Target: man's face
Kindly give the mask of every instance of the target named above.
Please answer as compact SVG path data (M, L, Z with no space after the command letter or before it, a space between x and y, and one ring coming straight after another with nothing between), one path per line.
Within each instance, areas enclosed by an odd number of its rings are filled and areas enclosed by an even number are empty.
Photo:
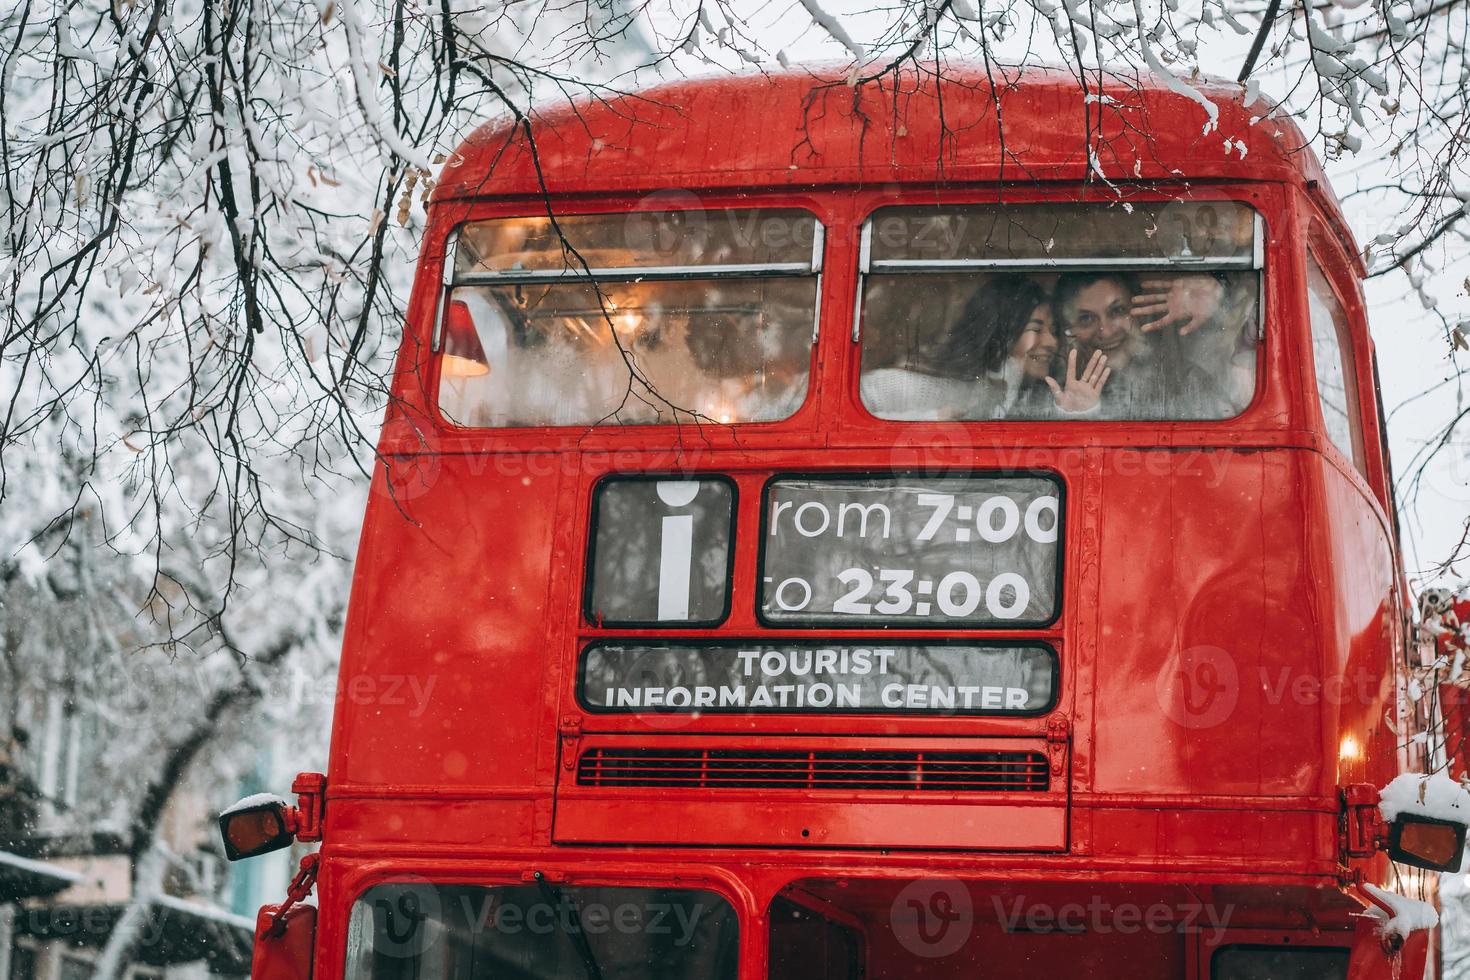
M1072 335L1084 352L1101 351L1108 357L1109 366L1115 369L1125 366L1131 356L1137 335L1136 323L1130 313L1130 296L1122 282L1109 278L1092 283L1078 292L1070 305L1069 328Z

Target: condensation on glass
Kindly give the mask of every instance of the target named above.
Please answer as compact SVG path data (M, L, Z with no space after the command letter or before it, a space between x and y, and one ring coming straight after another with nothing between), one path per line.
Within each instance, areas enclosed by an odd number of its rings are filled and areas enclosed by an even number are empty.
M876 212L863 229L860 306L853 337L862 341L861 400L880 419L914 421L975 421L1085 419L1206 420L1238 416L1254 398L1261 331L1260 300L1264 232L1256 211L1243 203L1224 201L1085 203L1081 202L888 208ZM1095 396L1068 387L1068 354L1077 352L1079 381L1095 351L1106 355L1111 373ZM1056 395L1047 379L1065 391Z
M1357 415L1348 382L1353 373L1346 315L1316 259L1308 251L1308 301L1315 379L1326 432L1333 444L1360 469L1362 464L1358 450Z
M352 906L348 928L345 980L457 980L506 977L539 980L597 976L635 980L735 980L738 970L738 921L734 908L722 897L710 891L649 887L555 886L548 883L488 886L431 884L420 882L379 884L362 895Z
M714 209L486 220L468 223L456 232L435 341L440 360L439 408L448 420L463 426L490 427L765 422L790 417L807 396L821 266L822 228L809 213L785 209Z

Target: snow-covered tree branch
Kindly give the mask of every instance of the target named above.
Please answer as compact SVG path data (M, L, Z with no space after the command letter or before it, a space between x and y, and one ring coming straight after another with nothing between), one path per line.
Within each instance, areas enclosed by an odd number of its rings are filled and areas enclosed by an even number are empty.
M161 559L170 522L211 521L226 527L216 591L228 596L235 550L275 540L321 549L281 502L306 484L361 479L403 313L406 286L434 171L473 124L503 114L532 117L534 104L615 93L682 72L796 66L764 7L726 2L487 5L361 0L45 4L21 0L0 16L4 84L0 120L5 235L0 251L4 328L0 351L0 498L10 508L29 496L21 455L39 450L65 454L73 478L64 499L80 501L103 483L127 488L102 506L110 530ZM939 74L960 58L1002 70L1045 63L1066 66L1090 97L1083 132L1145 71L1213 109L1193 84L1200 72L1229 75L1249 63L1247 83L1262 109L1295 113L1327 157L1358 154L1383 176L1369 186L1396 218L1369 245L1375 275L1403 274L1450 331L1459 324L1435 303L1435 272L1466 234L1466 7L1429 0L1308 5L1210 0L1193 3L918 0L854 16L819 0L803 0L783 21L851 66L851 85L878 84L900 67ZM1098 180L1124 177L1106 147L1093 147ZM300 472L271 472L289 457Z

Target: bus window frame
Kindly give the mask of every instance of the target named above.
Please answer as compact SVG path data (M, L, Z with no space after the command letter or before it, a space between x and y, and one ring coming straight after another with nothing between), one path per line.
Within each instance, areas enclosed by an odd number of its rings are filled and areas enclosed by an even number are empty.
M765 430L787 431L809 426L817 406L824 290L828 281L829 223L843 211L830 188L799 197L778 193L755 197L728 192L712 193L698 197L699 207L643 208L641 214L674 211L747 211L761 208L800 211L814 218L812 258L808 264L785 263L688 266L593 268L586 270L524 270L456 275L455 267L462 228L477 222L520 218L637 215L647 196L626 200L614 195L563 200L537 199L531 203L502 199L459 206L447 219L436 263L427 249L415 274L434 288L425 352L416 372L422 380L423 407L441 433L496 440L529 434L561 434L612 433L645 430L656 435L693 427L701 432L738 429L740 439ZM775 420L722 423L704 418L653 423L583 423L563 425L466 426L449 419L440 408L444 319L452 291L465 287L526 284L616 282L809 277L814 280L814 301L808 356L807 389L799 406L788 416ZM432 222L426 236L437 233Z
M1373 393L1376 412L1374 417L1377 431L1381 464L1384 498L1382 502L1387 507L1396 550L1402 548L1402 533L1388 431L1388 419L1383 400L1381 380L1375 346L1371 345L1369 351Z
M1092 186L1076 181L1034 181L997 188L926 191L921 202L911 185L894 184L859 196L852 218L858 234L851 248L861 254L863 234L875 214L885 208L918 206L947 207L1073 203L1117 203L1121 192L1128 203L1233 202L1249 205L1257 216L1259 258L1258 331L1255 389L1247 406L1231 418L1179 420L1087 419L901 421L883 419L869 412L860 395L862 350L860 333L855 337L851 328L860 327L864 276L858 267L844 299L851 303L842 364L841 417L844 428L890 441L898 432L915 432L924 429L963 434L967 440L981 440L1002 432L1024 444L1039 433L1055 431L1092 435L1143 434L1147 445L1157 445L1159 432L1169 432L1171 445L1217 445L1225 440L1213 436L1222 429L1284 429L1271 405L1270 374L1285 347L1280 328L1272 325L1274 294L1286 281L1295 226L1291 198L1278 180L1209 182L1113 181L1108 187ZM1059 267L1032 262L1034 271L1054 271ZM1091 268L1106 264L1087 260Z
M490 861L474 864L461 860L424 862L414 849L388 868L379 861L353 868L337 886L350 898L329 905L335 914L324 923L319 918L317 948L328 951L329 961L317 965L326 969L325 976L345 976L348 928L353 909L367 892L380 885L399 883L441 886L522 886L534 883L525 864L513 865ZM725 900L735 913L738 932L737 975L764 958L765 934L754 927L763 909L741 880L721 867L680 867L676 873L665 873L655 864L631 873L615 870L603 863L536 864L535 871L556 887L608 887L653 888L711 892ZM375 851L374 858L388 857Z
M1192 934L1195 938L1195 956L1187 958L1192 971L1188 975L1190 980L1213 980L1213 962L1215 954L1226 947L1237 946L1301 949L1323 948L1351 952L1354 933L1344 932L1341 937L1342 942L1330 942L1323 933L1297 929L1256 929L1226 928L1209 934L1209 930L1202 929Z
M1355 303L1355 298L1343 288L1344 265L1339 254L1326 240L1316 218L1304 238L1303 292L1305 337L1304 351L1310 370L1306 373L1311 385L1303 390L1308 393L1315 433L1320 437L1322 447L1334 454L1374 492L1370 493L1382 504L1382 497L1370 476L1374 469L1370 464L1362 394L1362 357L1358 333L1365 329L1365 322ZM1341 311L1344 322L1341 328L1333 321L1332 326L1338 335L1338 347L1345 357L1342 366L1352 449L1351 455L1344 452L1328 434L1316 370L1316 353L1310 309L1312 269L1316 266Z
M1349 261L1338 238L1330 232L1319 216L1313 216L1307 235L1309 248L1314 249L1318 264L1334 290L1347 318L1353 358L1363 465L1354 468L1383 509L1397 546L1401 538L1388 432L1388 419L1383 402L1376 353L1366 301L1354 263Z
M735 587L735 561L740 504L739 484L728 473L696 471L681 472L665 470L605 473L593 483L587 505L588 518L580 610L584 627L612 630L697 630L716 629L728 622L732 611ZM663 480L720 482L728 486L731 494L724 602L720 616L717 620L653 621L597 621L591 608L592 592L596 569L596 544L601 487L613 482L658 482Z
M733 425L697 424L543 428L460 428L441 418L436 402L439 361L428 350L440 290L448 231L465 221L545 213L549 200L558 213L626 213L646 198L621 189L550 196L528 194L455 199L432 205L408 310L405 341L394 379L395 396L378 446L385 455L569 453L620 460L629 452L650 467L680 465L684 451L672 445L686 432L697 433L703 449L807 449L827 445L829 437L855 447L913 442L919 449L1001 440L1026 445L1043 433L1070 446L1102 437L1111 445L1197 447L1233 444L1291 445L1306 426L1307 407L1299 396L1297 329L1289 322L1305 313L1296 296L1306 200L1291 184L1273 178L1117 185L1139 200L1226 200L1247 203L1264 217L1266 264L1261 290L1264 325L1254 401L1232 420L1147 423L1116 420L1042 425L1013 421L957 423L887 422L871 417L860 404L857 347L848 336L856 294L857 232L868 214L880 208L914 203L959 204L1070 200L1117 200L1107 188L1080 186L1076 181L1035 183L1005 189L1003 197L993 183L943 189L896 181L864 189L836 183L798 189L774 187L755 195L722 188L698 192L703 208L764 206L794 208L813 213L826 230L820 315L827 318L809 365L817 392L787 420Z
M770 489L779 480L905 479L928 479L1032 477L1047 480L1055 486L1058 504L1059 531L1056 542L1055 601L1052 617L1043 621L1001 621L970 623L937 620L931 623L888 621L887 628L918 633L951 633L1002 632L1029 635L1058 628L1063 617L1067 560L1067 538L1070 525L1066 480L1059 471L1040 468L1016 468L990 467L970 469L945 467L925 470L911 468L819 470L774 470L762 481L756 561L756 584L751 597L756 621L762 628L775 631L793 630L805 633L841 631L870 631L884 629L884 621L878 620L868 624L856 619L849 619L772 622L765 617L761 604L759 581L765 569Z
M1311 443L1372 505L1392 547L1397 550L1401 545L1391 463L1387 451L1387 416L1383 413L1376 382L1376 355L1360 286L1361 264L1345 249L1314 197L1298 192L1293 195L1300 246L1291 257L1300 285L1297 316L1302 324L1294 340L1299 352L1295 369L1295 384L1299 391L1294 408ZM1311 261L1315 261L1344 314L1349 351L1352 357L1353 377L1344 381L1355 400L1361 464L1345 456L1326 434L1316 382L1308 293Z

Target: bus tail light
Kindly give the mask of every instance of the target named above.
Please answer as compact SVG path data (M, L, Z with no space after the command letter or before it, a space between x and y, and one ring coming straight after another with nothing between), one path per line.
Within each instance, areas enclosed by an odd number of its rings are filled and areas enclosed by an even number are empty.
M1427 870L1455 873L1460 870L1465 844L1466 825L1456 822L1404 814L1389 825L1387 848L1390 858L1394 861Z
M443 377L462 378L483 376L491 370L469 306L461 300L451 300L446 309L444 327L444 344L441 359Z

